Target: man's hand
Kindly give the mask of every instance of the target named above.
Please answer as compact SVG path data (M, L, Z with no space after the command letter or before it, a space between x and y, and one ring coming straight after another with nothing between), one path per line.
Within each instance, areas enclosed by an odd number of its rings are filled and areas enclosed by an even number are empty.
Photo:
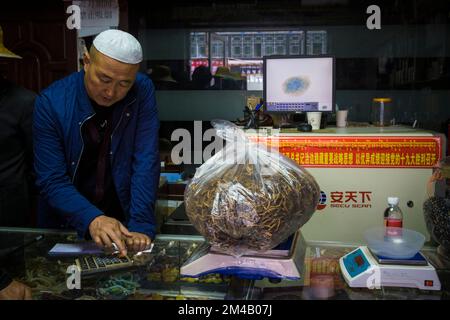
M126 239L126 244L128 249L132 251L137 252L143 251L149 248L151 243L151 239L146 235L141 233L135 232L130 232L132 236Z
M32 298L31 293L31 289L23 283L13 280L10 285L5 288L2 290L0 290L0 300L31 300Z
M121 256L125 256L127 253L127 248L123 239L127 240L133 236L118 220L105 216L98 216L90 223L89 227L89 231L92 238L96 243L98 245L105 248L113 248L112 242L114 242L117 246Z

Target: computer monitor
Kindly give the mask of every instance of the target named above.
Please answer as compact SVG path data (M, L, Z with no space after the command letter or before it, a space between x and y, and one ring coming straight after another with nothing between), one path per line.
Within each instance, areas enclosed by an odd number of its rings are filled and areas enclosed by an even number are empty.
M264 101L267 112L296 113L314 111L331 112L335 103L335 59L331 56L266 56L264 59Z

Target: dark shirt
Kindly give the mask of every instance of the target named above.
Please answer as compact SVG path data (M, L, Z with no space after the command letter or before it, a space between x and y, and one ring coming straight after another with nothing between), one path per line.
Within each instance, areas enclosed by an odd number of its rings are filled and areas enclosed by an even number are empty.
M75 184L80 193L98 208L106 215L117 219L124 222L124 214L117 195L112 176L110 152L111 135L116 125L113 121L114 106L106 107L98 106L95 102L90 101L96 114L83 124L82 131L84 146L82 155L76 175L76 179Z
M32 92L4 80L0 78L0 176L0 188L13 185L21 184L28 179L32 169L32 117L34 101L36 95Z
M35 99L36 95L32 92L5 80L0 77L0 226L22 227L27 226L30 221L30 192L34 184L34 179L32 161L33 157L32 146L32 117Z

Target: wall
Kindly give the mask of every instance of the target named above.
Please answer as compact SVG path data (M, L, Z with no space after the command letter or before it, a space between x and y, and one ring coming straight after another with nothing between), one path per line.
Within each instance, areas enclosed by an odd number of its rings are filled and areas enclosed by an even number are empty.
M11 3L0 11L0 21L4 34L4 45L16 54L20 55L23 59L0 58L0 76L4 75L8 80L37 93L48 86L53 82L77 70L77 63L76 30L70 30L66 28L66 7L68 3L59 1L46 4L32 3L25 5L21 2Z
M411 122L417 119L422 127L439 131L443 122L450 118L450 92L445 81L436 85L434 77L447 76L449 71L438 68L429 74L425 75L426 81L414 81L399 85L383 84L389 88L396 89L377 90L377 73L383 73L384 64L388 59L405 57L413 59L442 58L449 59L450 30L447 24L430 24L428 25L383 25L381 30L368 30L365 25L355 26L339 26L315 27L310 29L328 31L329 53L346 60L357 63L372 58L371 64L362 64L367 70L358 69L359 73L345 75L346 70L340 70L353 85L351 89L337 90L336 101L339 106L350 109L349 120L354 121L369 121L371 104L372 97L388 96L393 99L394 114L398 122ZM204 120L220 117L232 120L241 116L247 92L235 91L160 91L157 95L162 119L167 120L187 119ZM188 61L189 57L189 29L148 29L139 31L139 39L143 42L145 59L152 60L172 59ZM389 82L388 78L396 75L391 72L384 81ZM395 69L393 72L402 72ZM257 94L262 96L262 91ZM358 87L359 82L363 83Z
M144 30L139 30L138 38L143 48L144 60L180 60L189 59L189 31L185 29L150 29Z
M397 121L411 123L418 119L418 126L440 130L440 123L450 117L450 91L443 90L403 91L373 91L351 90L339 90L336 95L336 102L341 109L349 109L349 120L365 122L369 120L373 97L380 96L389 96L393 98L392 106L394 110L394 115ZM230 90L228 91L159 91L156 95L161 120L170 121L210 120L220 118L228 120L233 120L243 116L243 110L247 96L251 95L262 96L262 92L253 91L247 92Z
M209 90L205 91L197 90L188 91L180 90L174 90L170 91L160 91L156 93L156 97L159 111L160 120L173 121L206 120L218 119L235 120L239 117L243 117L243 112L247 95L261 95L263 92L250 92L235 90Z

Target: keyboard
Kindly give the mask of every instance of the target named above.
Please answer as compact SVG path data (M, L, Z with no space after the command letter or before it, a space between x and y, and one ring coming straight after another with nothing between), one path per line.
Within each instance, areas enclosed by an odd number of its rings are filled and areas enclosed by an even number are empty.
M294 124L283 124L279 125L280 130L281 129L287 129L294 128L298 127Z
M95 274L121 270L129 268L134 266L133 260L127 256L123 257L109 256L86 256L75 259L75 263L81 272L81 276L86 276Z

